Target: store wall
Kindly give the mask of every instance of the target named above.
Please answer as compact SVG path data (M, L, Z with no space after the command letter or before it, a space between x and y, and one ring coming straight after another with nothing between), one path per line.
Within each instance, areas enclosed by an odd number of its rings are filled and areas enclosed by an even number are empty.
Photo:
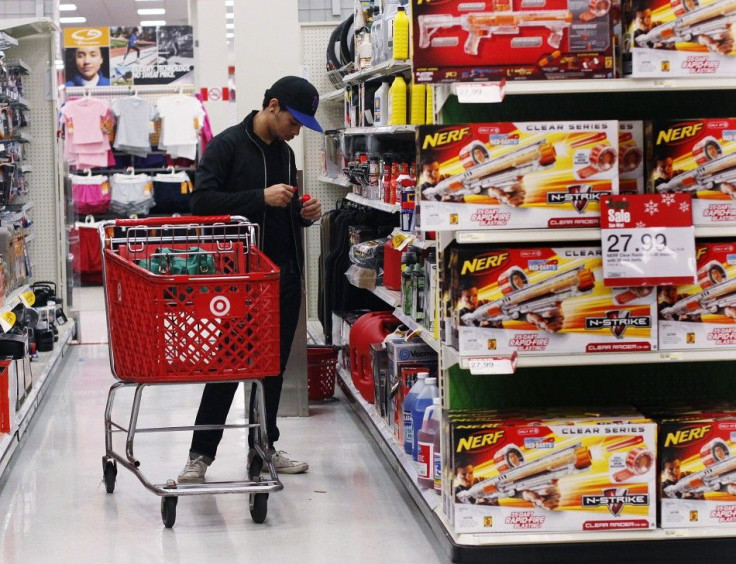
M0 17L5 18L16 18L47 17L53 19L58 19L58 2L54 0L2 0L0 3Z
M298 16L300 22L326 22L334 20L341 21L350 16L353 12L354 0L299 0L298 5Z

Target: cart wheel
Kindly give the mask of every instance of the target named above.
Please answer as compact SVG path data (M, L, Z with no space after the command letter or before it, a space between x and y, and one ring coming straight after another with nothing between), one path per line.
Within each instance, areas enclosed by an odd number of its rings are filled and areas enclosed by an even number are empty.
M176 509L178 497L174 496L168 496L166 497L162 497L161 502L161 514L163 523L166 528L173 528L176 518Z
M265 521L267 514L267 502L269 493L260 493L258 494L251 494L250 504L251 504L250 512L252 518L255 523L260 524Z
M111 495L114 491L116 483L117 467L115 460L105 460L103 468L103 476L105 484L106 492Z

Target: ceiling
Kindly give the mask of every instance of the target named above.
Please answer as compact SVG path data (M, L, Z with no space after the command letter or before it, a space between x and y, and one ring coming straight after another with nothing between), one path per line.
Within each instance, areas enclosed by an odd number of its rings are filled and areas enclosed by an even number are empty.
M61 3L74 3L77 7L77 11L60 12L60 17L73 16L83 16L87 18L86 23L62 24L63 27L96 27L137 25L143 20L165 20L168 25L188 25L188 0L149 0L145 1L127 0L61 0ZM165 15L148 15L142 16L138 15L137 10L146 8L164 8L166 11Z

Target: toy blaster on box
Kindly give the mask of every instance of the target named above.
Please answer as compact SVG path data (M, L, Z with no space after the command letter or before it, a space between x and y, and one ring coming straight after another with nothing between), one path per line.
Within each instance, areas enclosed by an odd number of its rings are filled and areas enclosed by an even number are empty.
M657 349L655 295L652 287L632 288L607 288L603 283L600 247L520 248L477 250L471 247L454 247L450 261L453 266L453 322L457 330L455 344L461 354L531 354L642 351Z
M419 182L422 230L497 228L595 227L599 224L599 197L618 193L618 121L601 121L597 122L556 122L486 123L440 126L420 126L417 133L421 171Z
M656 507L655 469L656 425L647 418L611 418L573 419L517 419L489 421L486 425L451 422L450 441L453 478L451 506L456 533L539 531L589 531L654 528Z
M612 0L549 0L544 3L528 3L517 0L498 0L490 2L464 2L457 0L434 0L428 3L418 0L413 3L413 62L416 82L462 82L506 79L583 78L612 78L614 73L612 29Z
M696 248L697 258L697 284L680 286L662 286L658 288L659 332L661 349L706 348L724 348L736 347L736 243L713 243L699 244Z
M626 31L624 43L627 48L624 54L624 73L635 77L729 76L733 76L736 69L736 52L732 27L736 20L736 0L695 1L677 0L645 0L641 2L630 0L625 3L625 19Z
M660 476L661 498L660 521L663 528L722 526L733 527L736 519L736 412L724 412L664 420L660 424Z
M693 225L736 224L736 119L730 118L696 120L651 122L649 126L651 140L648 177L650 191L662 193L687 192L693 195Z

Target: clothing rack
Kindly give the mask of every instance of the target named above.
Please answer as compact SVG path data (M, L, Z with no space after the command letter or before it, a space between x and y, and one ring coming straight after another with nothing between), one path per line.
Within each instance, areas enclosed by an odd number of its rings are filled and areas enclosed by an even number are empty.
M141 94L141 95L172 94L185 94L190 95L194 94L194 85L190 84L183 84L181 85L153 85L149 86L145 85L101 86L88 87L80 86L75 86L71 87L61 86L60 89L64 92L66 97L91 95L95 96L106 95L116 96Z

